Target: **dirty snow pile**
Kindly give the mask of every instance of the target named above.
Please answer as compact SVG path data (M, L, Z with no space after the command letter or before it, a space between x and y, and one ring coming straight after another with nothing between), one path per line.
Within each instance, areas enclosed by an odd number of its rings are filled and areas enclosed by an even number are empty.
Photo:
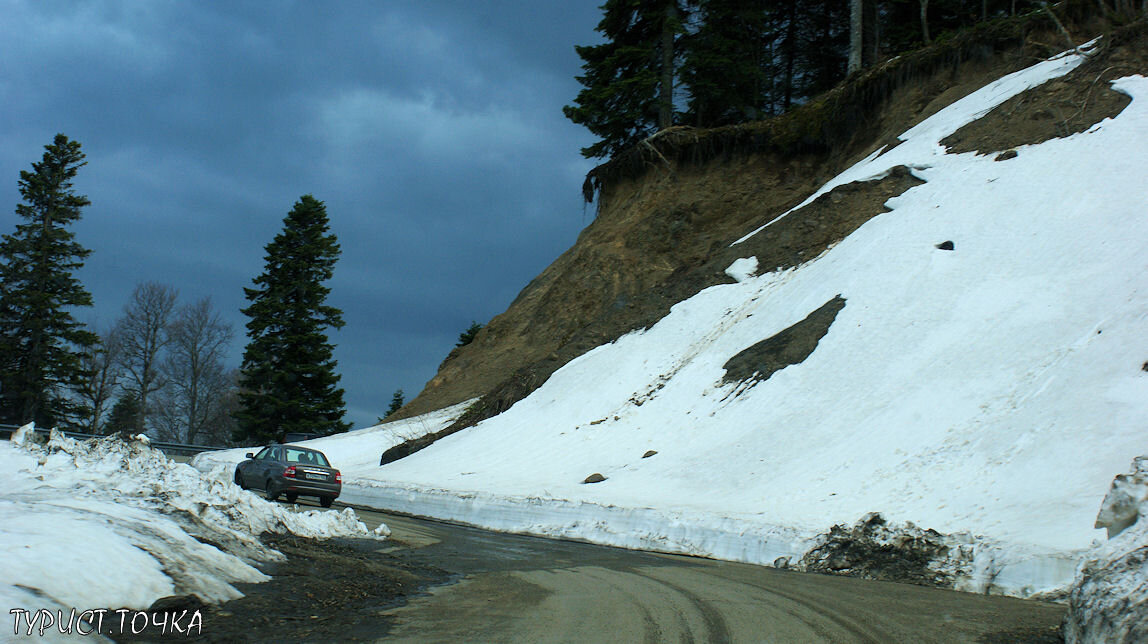
M879 512L885 527L857 533L883 547L931 529L947 560L925 566L964 590L1062 598L1087 551L1105 538L1092 524L1110 482L1143 447L1148 419L1148 346L1148 269L1143 248L1148 244L1148 79L1131 75L1111 84L1133 100L1120 114L1078 134L1018 148L1015 157L948 153L938 141L1010 98L1077 68L1084 56L1072 52L1002 78L933 115L902 135L900 146L876 152L831 181L808 201L844 183L879 179L901 165L925 182L886 202L888 209L818 257L794 269L759 274L751 256L734 263L728 272L737 282L711 287L678 304L659 323L577 357L510 410L382 468L377 457L391 444L386 427L415 428L411 420L311 442L345 472L342 500L504 530L575 538L625 547L679 552L772 565L797 565L837 526L852 526ZM809 357L752 384L726 382L724 365L735 355L793 326L838 296L845 302ZM240 461L241 451L206 455L199 466ZM908 526L906 535L894 536L888 526Z
M1094 551L1082 565L1069 598L1070 611L1065 624L1065 639L1070 642L1148 642L1148 457L1139 457L1133 460L1131 472L1116 477L1097 518L1096 527L1108 529L1110 540Z
M297 513L235 487L229 474L211 477L185 464L174 463L141 439L125 442L115 437L79 442L52 431L46 443L41 445L29 424L0 447L0 605L32 611L109 608L143 609L164 596L193 594L210 603L242 596L231 584L269 579L252 565L283 558L257 540L262 532L291 533L306 537L371 536L349 508L343 512L312 511Z

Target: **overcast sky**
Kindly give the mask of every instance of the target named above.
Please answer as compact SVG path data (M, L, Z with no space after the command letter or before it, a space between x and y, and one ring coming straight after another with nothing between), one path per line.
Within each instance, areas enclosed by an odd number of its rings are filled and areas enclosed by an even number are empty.
M483 322L502 312L529 281L572 244L594 213L581 205L580 182L593 164L578 153L595 138L561 114L579 90L580 61L573 46L597 42L600 0L432 1L96 1L0 0L0 233L15 230L19 171L29 169L58 131L81 143L89 164L77 176L76 189L92 201L75 229L78 241L93 252L79 276L96 303L77 317L100 328L117 320L135 284L152 280L177 288L182 304L208 296L236 331L229 366L238 367L244 345L243 289L263 270L264 252L298 197L308 193L323 201L342 249L329 303L344 310L345 328L331 332L351 422L358 428L374 423L400 387L413 399L472 320Z

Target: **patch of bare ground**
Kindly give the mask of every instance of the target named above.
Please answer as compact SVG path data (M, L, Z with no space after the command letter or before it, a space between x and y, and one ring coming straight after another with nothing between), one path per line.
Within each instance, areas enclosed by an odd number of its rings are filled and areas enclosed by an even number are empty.
M139 633L112 634L111 639L118 642L184 641L222 643L265 642L331 642L376 641L385 634L379 628L386 621L379 614L432 585L448 582L449 574L436 568L422 567L378 551L377 541L344 539L320 541L293 536L263 535L265 543L286 555L286 561L265 566L263 571L273 577L268 582L236 585L245 596L220 605L200 606L203 627L189 633L159 633L155 627Z
M722 382L739 384L748 388L759 382L767 380L776 372L789 366L803 362L816 348L820 340L828 331L839 312L846 304L845 299L838 295L811 313L806 318L776 334L749 347L735 355L722 366L726 372Z
M891 581L946 588L951 587L950 575L935 568L935 564L949 556L950 545L945 542L944 536L932 530L922 530L912 526L891 526L879 513L869 513L852 526L836 525L822 537L822 542L803 556L801 566L805 571L851 576L874 580Z
M896 166L883 178L871 181L849 183L838 187L764 228L742 243L723 249L716 259L717 263L724 263L723 269L736 258L753 256L758 259L758 274L794 267L819 255L833 245L839 242L876 215L890 211L884 204L890 199L925 181L916 178L906 166Z
M941 141L950 153L976 152L980 154L993 154L1086 131L1101 120L1117 116L1131 101L1128 96L1112 89L1111 80L1134 74L1148 75L1148 36L1143 22L1115 32L1102 40L1086 62L1064 77L1040 85L1006 101L983 117L966 125Z

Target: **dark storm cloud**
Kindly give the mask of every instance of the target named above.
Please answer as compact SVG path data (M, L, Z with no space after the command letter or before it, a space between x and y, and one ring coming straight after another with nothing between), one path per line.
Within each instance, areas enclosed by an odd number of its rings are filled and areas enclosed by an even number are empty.
M76 184L92 201L76 234L93 253L81 275L98 304L80 317L110 325L138 281L155 280L177 287L184 303L209 295L238 331L231 361L237 365L242 346L242 290L263 267L263 250L298 197L309 192L325 203L344 252L332 284L332 303L344 309L346 328L333 334L352 421L360 427L384 411L394 388L415 395L472 319L484 322L504 309L527 282L571 244L589 219L580 202L580 180L591 165L577 154L592 138L562 117L561 108L576 95L579 61L572 46L594 41L598 0L586 2L6 2L0 34L0 202L3 232L14 226L18 173L38 159L56 131L82 142L89 161Z

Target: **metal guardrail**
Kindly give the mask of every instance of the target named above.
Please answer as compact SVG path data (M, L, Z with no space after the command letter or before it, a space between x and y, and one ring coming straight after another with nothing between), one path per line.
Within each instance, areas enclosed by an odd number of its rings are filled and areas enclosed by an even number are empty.
M230 449L231 447L196 445L150 440L149 444L153 447L162 451L167 454L191 455L206 451L216 451ZM83 440L95 438L104 438L105 436L67 430L60 430L65 436L78 440ZM7 440L20 428L16 425L0 424L0 438ZM36 428L35 432L47 435L50 430L42 428Z

